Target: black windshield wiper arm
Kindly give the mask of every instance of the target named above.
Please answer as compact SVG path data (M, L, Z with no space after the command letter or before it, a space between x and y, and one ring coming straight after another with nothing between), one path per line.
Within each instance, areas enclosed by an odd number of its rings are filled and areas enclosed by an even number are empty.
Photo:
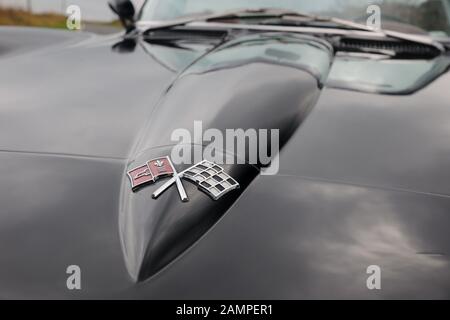
M202 13L187 17L171 20L167 22L163 22L145 29L144 33L155 30L163 29L186 25L195 22L209 22L219 20L246 18L250 17L255 18L263 17L268 18L280 18L287 21L300 21L305 22L305 18L312 22L330 22L338 25L347 27L352 29L380 34L388 38L392 38L405 41L413 42L434 47L441 52L446 52L445 46L429 37L388 30L380 30L349 20L331 17L324 17L281 8L259 8L253 9L232 10L220 13Z
M376 29L363 24L348 20L337 18L331 17L309 16L311 22L329 22L338 25L356 30L378 33L383 35L388 38L392 38L405 41L413 42L434 47L441 52L445 52L445 46L429 37L418 35L411 34L388 30L380 29ZM283 20L288 21L298 21L305 22L303 13L299 15L293 14L286 14L279 17Z
M271 8L260 8L256 9L247 9L233 10L227 11L220 13L200 13L198 14L171 20L166 22L162 22L146 28L144 32L186 25L193 22L199 22L204 21L204 22L220 20L231 19L246 18L250 17L254 18L261 17L272 17L270 18L278 17L280 18L284 16L291 15L300 16L310 18L315 18L315 16L307 14L300 13L295 11L285 9Z

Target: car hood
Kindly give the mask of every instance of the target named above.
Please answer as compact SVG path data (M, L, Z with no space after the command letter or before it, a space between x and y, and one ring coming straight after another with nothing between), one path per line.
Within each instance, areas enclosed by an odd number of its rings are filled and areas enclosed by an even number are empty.
M444 120L432 129L420 131L417 116L426 117L427 111L419 106L449 81L446 74L424 90L405 98L325 88L335 59L332 49L323 41L303 36L265 34L243 36L226 42L202 41L164 44L147 41L123 40L120 35L102 37L27 29L8 28L2 31L10 44L0 59L2 69L0 93L1 221L1 297L133 298L220 298L305 298L318 296L329 285L329 297L359 297L362 290L357 284L365 275L365 270L350 281L350 276L368 263L386 265L392 281L404 284L373 297L421 296L418 289L411 291L406 279L432 273L437 281L429 289L437 298L448 295L448 256L447 216L442 212L447 205L448 184L445 176L431 175L447 148L442 139L446 134ZM150 199L154 186L131 192L126 171L152 158L167 155L175 143L169 137L176 128L190 128L196 120L201 120L205 128L280 129L280 173L272 177L260 177L260 167L252 165L225 165L225 171L242 183L239 190L216 203L189 184L186 189L191 198L189 203L180 203L175 187L157 200ZM433 140L425 155L415 148L420 156L406 171L403 152L389 153L380 160L372 158L361 166L362 153L390 150L415 133L418 141ZM65 269L72 264L81 266L83 288L79 291L67 291ZM392 125L403 124L400 138L382 126L370 127L369 114L381 117L395 115ZM11 43L29 35L39 35L42 42L19 48ZM385 238L387 231L395 245L393 249L372 247L370 241ZM444 119L450 116L439 99L431 107ZM356 150L347 150L349 137L360 137ZM407 215L411 203L423 202L422 210ZM312 237L307 226L325 232L329 237ZM360 113L361 122L355 125L347 115ZM389 210L374 205L378 202L390 202ZM395 231L382 223L395 219ZM402 273L396 270L406 264L415 266ZM338 289L347 281L351 282L341 296ZM379 135L384 143L364 140ZM412 124L403 123L406 115L415 120ZM427 228L419 231L418 226L425 221ZM190 147L204 149L203 144L194 144ZM390 104L396 111L383 107L386 102ZM341 144L337 147L330 144L333 139ZM242 289L242 281L253 284ZM362 100L368 105L358 110ZM352 269L344 265L356 261ZM336 106L349 112L336 112Z
M178 70L172 70L149 56L141 46L137 47L132 55L122 54L111 47L121 40L119 36L113 37L81 36L73 33L17 28L19 32L13 32L7 27L5 39L14 38L16 42L20 42L22 34L31 34L45 43L45 39L50 38L56 33L58 37L52 45L41 48L36 45L22 50L11 45L7 55L0 57L0 63L3 70L1 77L2 85L0 91L2 98L1 134L0 149L16 151L127 159L138 131L145 124L154 105L176 76ZM16 50L21 54L13 55ZM27 37L22 40L27 43Z

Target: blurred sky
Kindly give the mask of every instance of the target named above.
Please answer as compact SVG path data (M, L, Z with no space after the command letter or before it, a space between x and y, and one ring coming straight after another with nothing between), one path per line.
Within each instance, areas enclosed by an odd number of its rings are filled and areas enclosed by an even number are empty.
M35 12L55 12L62 13L64 12L63 8L71 4L79 5L81 9L82 19L91 20L100 20L102 21L111 20L115 18L107 4L108 0L31 0L32 10ZM27 0L0 0L0 6L26 8L27 4ZM145 1L143 0L133 0L137 8Z

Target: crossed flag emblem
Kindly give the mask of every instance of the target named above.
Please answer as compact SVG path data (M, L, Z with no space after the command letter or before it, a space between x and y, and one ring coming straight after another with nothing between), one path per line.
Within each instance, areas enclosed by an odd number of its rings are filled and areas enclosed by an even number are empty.
M169 156L148 160L145 164L130 170L127 174L130 180L133 192L148 184L155 183L158 179L169 177L170 179L152 193L152 198L156 199L173 184L176 184L180 199L184 202L190 201L185 190L181 179L183 178L192 182L201 190L210 196L213 200L217 200L227 193L235 189L239 188L239 183L229 175L225 173L223 168L212 162L204 160L194 165L183 171L178 173L174 167Z

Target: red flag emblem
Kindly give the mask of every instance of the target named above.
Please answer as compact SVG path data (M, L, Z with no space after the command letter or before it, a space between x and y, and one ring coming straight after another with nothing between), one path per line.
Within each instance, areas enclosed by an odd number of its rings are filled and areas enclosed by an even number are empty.
M174 175L175 170L168 156L165 157L157 158L158 159L153 159L147 162L147 165L154 178L155 181L160 178L165 177L169 177Z
M133 169L127 172L128 176L130 180L133 191L148 184L153 183L158 179L164 177L169 177L174 176L175 170L168 156L150 160L146 164Z
M128 176L131 182L132 189L135 190L140 187L144 185L149 183L153 183L155 181L152 173L147 165L147 164L141 166L128 171Z

